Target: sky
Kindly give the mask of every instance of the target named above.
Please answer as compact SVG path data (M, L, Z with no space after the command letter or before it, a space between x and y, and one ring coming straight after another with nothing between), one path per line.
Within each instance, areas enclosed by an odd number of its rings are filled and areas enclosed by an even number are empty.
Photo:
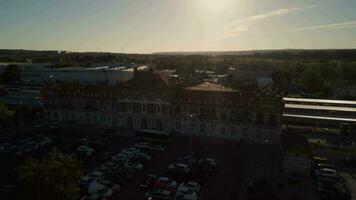
M189 51L226 51L272 49L315 49L338 48L356 48L356 0L0 0L0 49L66 50L71 51L90 51L138 53Z

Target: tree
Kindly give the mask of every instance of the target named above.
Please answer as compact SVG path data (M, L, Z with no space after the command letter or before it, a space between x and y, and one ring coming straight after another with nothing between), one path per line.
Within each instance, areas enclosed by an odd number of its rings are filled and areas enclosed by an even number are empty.
M19 175L21 186L21 194L20 192L21 199L40 200L74 200L79 199L79 190L78 181L82 173L81 162L73 155L64 155L55 148L45 157L40 159L34 158L29 158L24 164L19 166L17 170Z
M9 65L5 70L2 75L2 82L5 83L16 81L19 81L20 79L20 69L18 65Z
M308 92L320 92L323 85L323 81L322 79L316 71L310 68L309 68L303 72L302 77L302 84L304 89Z
M0 103L0 125L5 125L8 119L10 114L6 106L2 103Z

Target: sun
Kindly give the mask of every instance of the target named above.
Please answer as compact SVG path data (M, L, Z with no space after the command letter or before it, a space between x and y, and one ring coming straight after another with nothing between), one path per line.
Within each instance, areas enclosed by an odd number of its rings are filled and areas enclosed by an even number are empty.
M216 14L221 13L228 9L231 5L234 0L198 0L202 8L209 12L209 13Z

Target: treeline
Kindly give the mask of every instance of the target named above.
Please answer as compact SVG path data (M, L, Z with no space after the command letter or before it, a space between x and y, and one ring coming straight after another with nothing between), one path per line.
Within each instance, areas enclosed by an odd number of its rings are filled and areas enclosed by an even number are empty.
M322 61L333 60L354 61L356 61L356 49L351 49L349 50L292 50L264 52L262 53L255 53L252 57L263 58L277 59L288 60L317 60Z

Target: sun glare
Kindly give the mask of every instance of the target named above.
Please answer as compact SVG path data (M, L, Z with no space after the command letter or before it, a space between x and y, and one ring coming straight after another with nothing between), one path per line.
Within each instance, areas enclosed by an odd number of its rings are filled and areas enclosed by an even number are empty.
M232 4L233 0L198 0L200 3L203 9L204 9L210 13L215 14L223 12Z

